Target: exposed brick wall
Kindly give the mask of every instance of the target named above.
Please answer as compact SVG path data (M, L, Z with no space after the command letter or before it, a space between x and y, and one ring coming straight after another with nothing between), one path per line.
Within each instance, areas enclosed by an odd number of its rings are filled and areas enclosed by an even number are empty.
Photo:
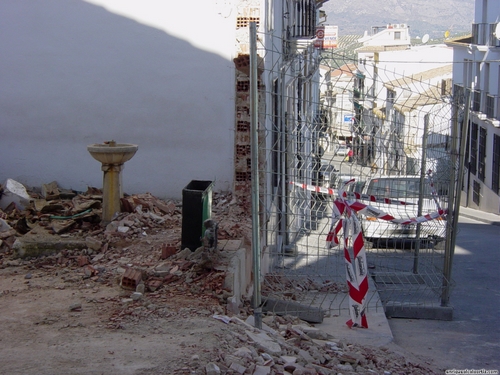
M238 6L235 28L236 28L236 37L238 41L237 48L237 57L233 60L236 70L236 83L235 87L236 97L236 110L234 148L234 164L235 168L234 189L234 195L241 207L250 214L251 210L252 163L251 156L251 130L250 107L250 81L249 26L250 22L255 22L258 28L260 23L260 0L246 0L240 2ZM263 59L258 56L258 71L259 77L262 73ZM262 103L259 103L259 117L264 117L264 112L261 112ZM259 92L263 89L259 79ZM263 179L259 178L261 186L263 184Z

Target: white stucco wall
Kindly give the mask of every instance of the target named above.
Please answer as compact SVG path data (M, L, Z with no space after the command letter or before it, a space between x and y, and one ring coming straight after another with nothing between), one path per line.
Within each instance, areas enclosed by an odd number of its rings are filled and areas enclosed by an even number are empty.
M125 164L123 175L124 191L129 194L149 192L161 198L180 198L184 187L192 180L215 180L215 190L228 190L232 188L234 169L234 66L233 62L235 15L226 1L200 0L187 2L151 0L91 0L2 0L0 4L0 49L2 56L0 60L0 184L10 177L33 188L56 180L61 187L84 191L89 186L102 187L101 165L91 157L86 148L88 144L114 139L120 143L134 143L140 145L137 154Z

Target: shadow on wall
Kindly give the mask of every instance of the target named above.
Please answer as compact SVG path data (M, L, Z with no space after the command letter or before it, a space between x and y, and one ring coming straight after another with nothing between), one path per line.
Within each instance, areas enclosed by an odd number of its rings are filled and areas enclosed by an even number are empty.
M87 186L102 187L102 173L99 165L86 151L87 144L111 140L139 144L139 150L134 159L127 163L124 178L125 192L132 193L148 191L160 197L180 198L182 189L192 179L217 179L216 189L229 189L232 183L234 138L231 131L234 120L234 64L218 55L201 50L160 30L109 12L103 8L78 0L59 0L36 2L21 0L0 3L2 18L0 25L2 58L0 62L0 159L0 184L8 177L34 187L56 180L61 187L86 190Z

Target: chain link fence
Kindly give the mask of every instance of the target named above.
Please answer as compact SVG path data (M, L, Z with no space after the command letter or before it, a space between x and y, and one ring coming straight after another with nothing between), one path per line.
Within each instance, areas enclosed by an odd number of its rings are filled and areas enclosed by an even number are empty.
M451 313L443 299L443 287L448 294L452 284L445 260L451 261L446 249L451 231L447 210L453 209L458 165L451 153L455 112L451 100L451 67L438 66L405 76L402 69L385 70L375 64L368 68L366 62L359 60L353 48L359 46L355 39L332 50L318 50L310 43L293 42L264 34L257 34L257 52L259 59L259 160L260 196L259 215L261 228L263 263L261 288L263 309L277 313L298 315L305 320L320 321L323 316L349 315L349 292L347 283L346 252L342 242L333 246L326 238L332 230L332 214L337 200L356 207L349 211L359 219L364 237L370 288L366 298L368 308L383 309L390 316L449 319ZM377 290L383 305L370 303ZM352 243L346 249L352 253Z

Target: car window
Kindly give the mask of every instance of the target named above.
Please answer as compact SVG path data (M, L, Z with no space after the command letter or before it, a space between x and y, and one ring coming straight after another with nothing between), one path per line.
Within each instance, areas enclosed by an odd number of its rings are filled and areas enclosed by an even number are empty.
M362 193L362 191L366 183L365 181L358 181L351 185L351 191L355 192L356 193Z
M385 178L375 179L371 180L367 189L367 194L381 197L394 199L417 198L419 197L420 179L416 177L414 178L395 178L397 179ZM424 196L431 196L430 185L426 182L424 186Z

